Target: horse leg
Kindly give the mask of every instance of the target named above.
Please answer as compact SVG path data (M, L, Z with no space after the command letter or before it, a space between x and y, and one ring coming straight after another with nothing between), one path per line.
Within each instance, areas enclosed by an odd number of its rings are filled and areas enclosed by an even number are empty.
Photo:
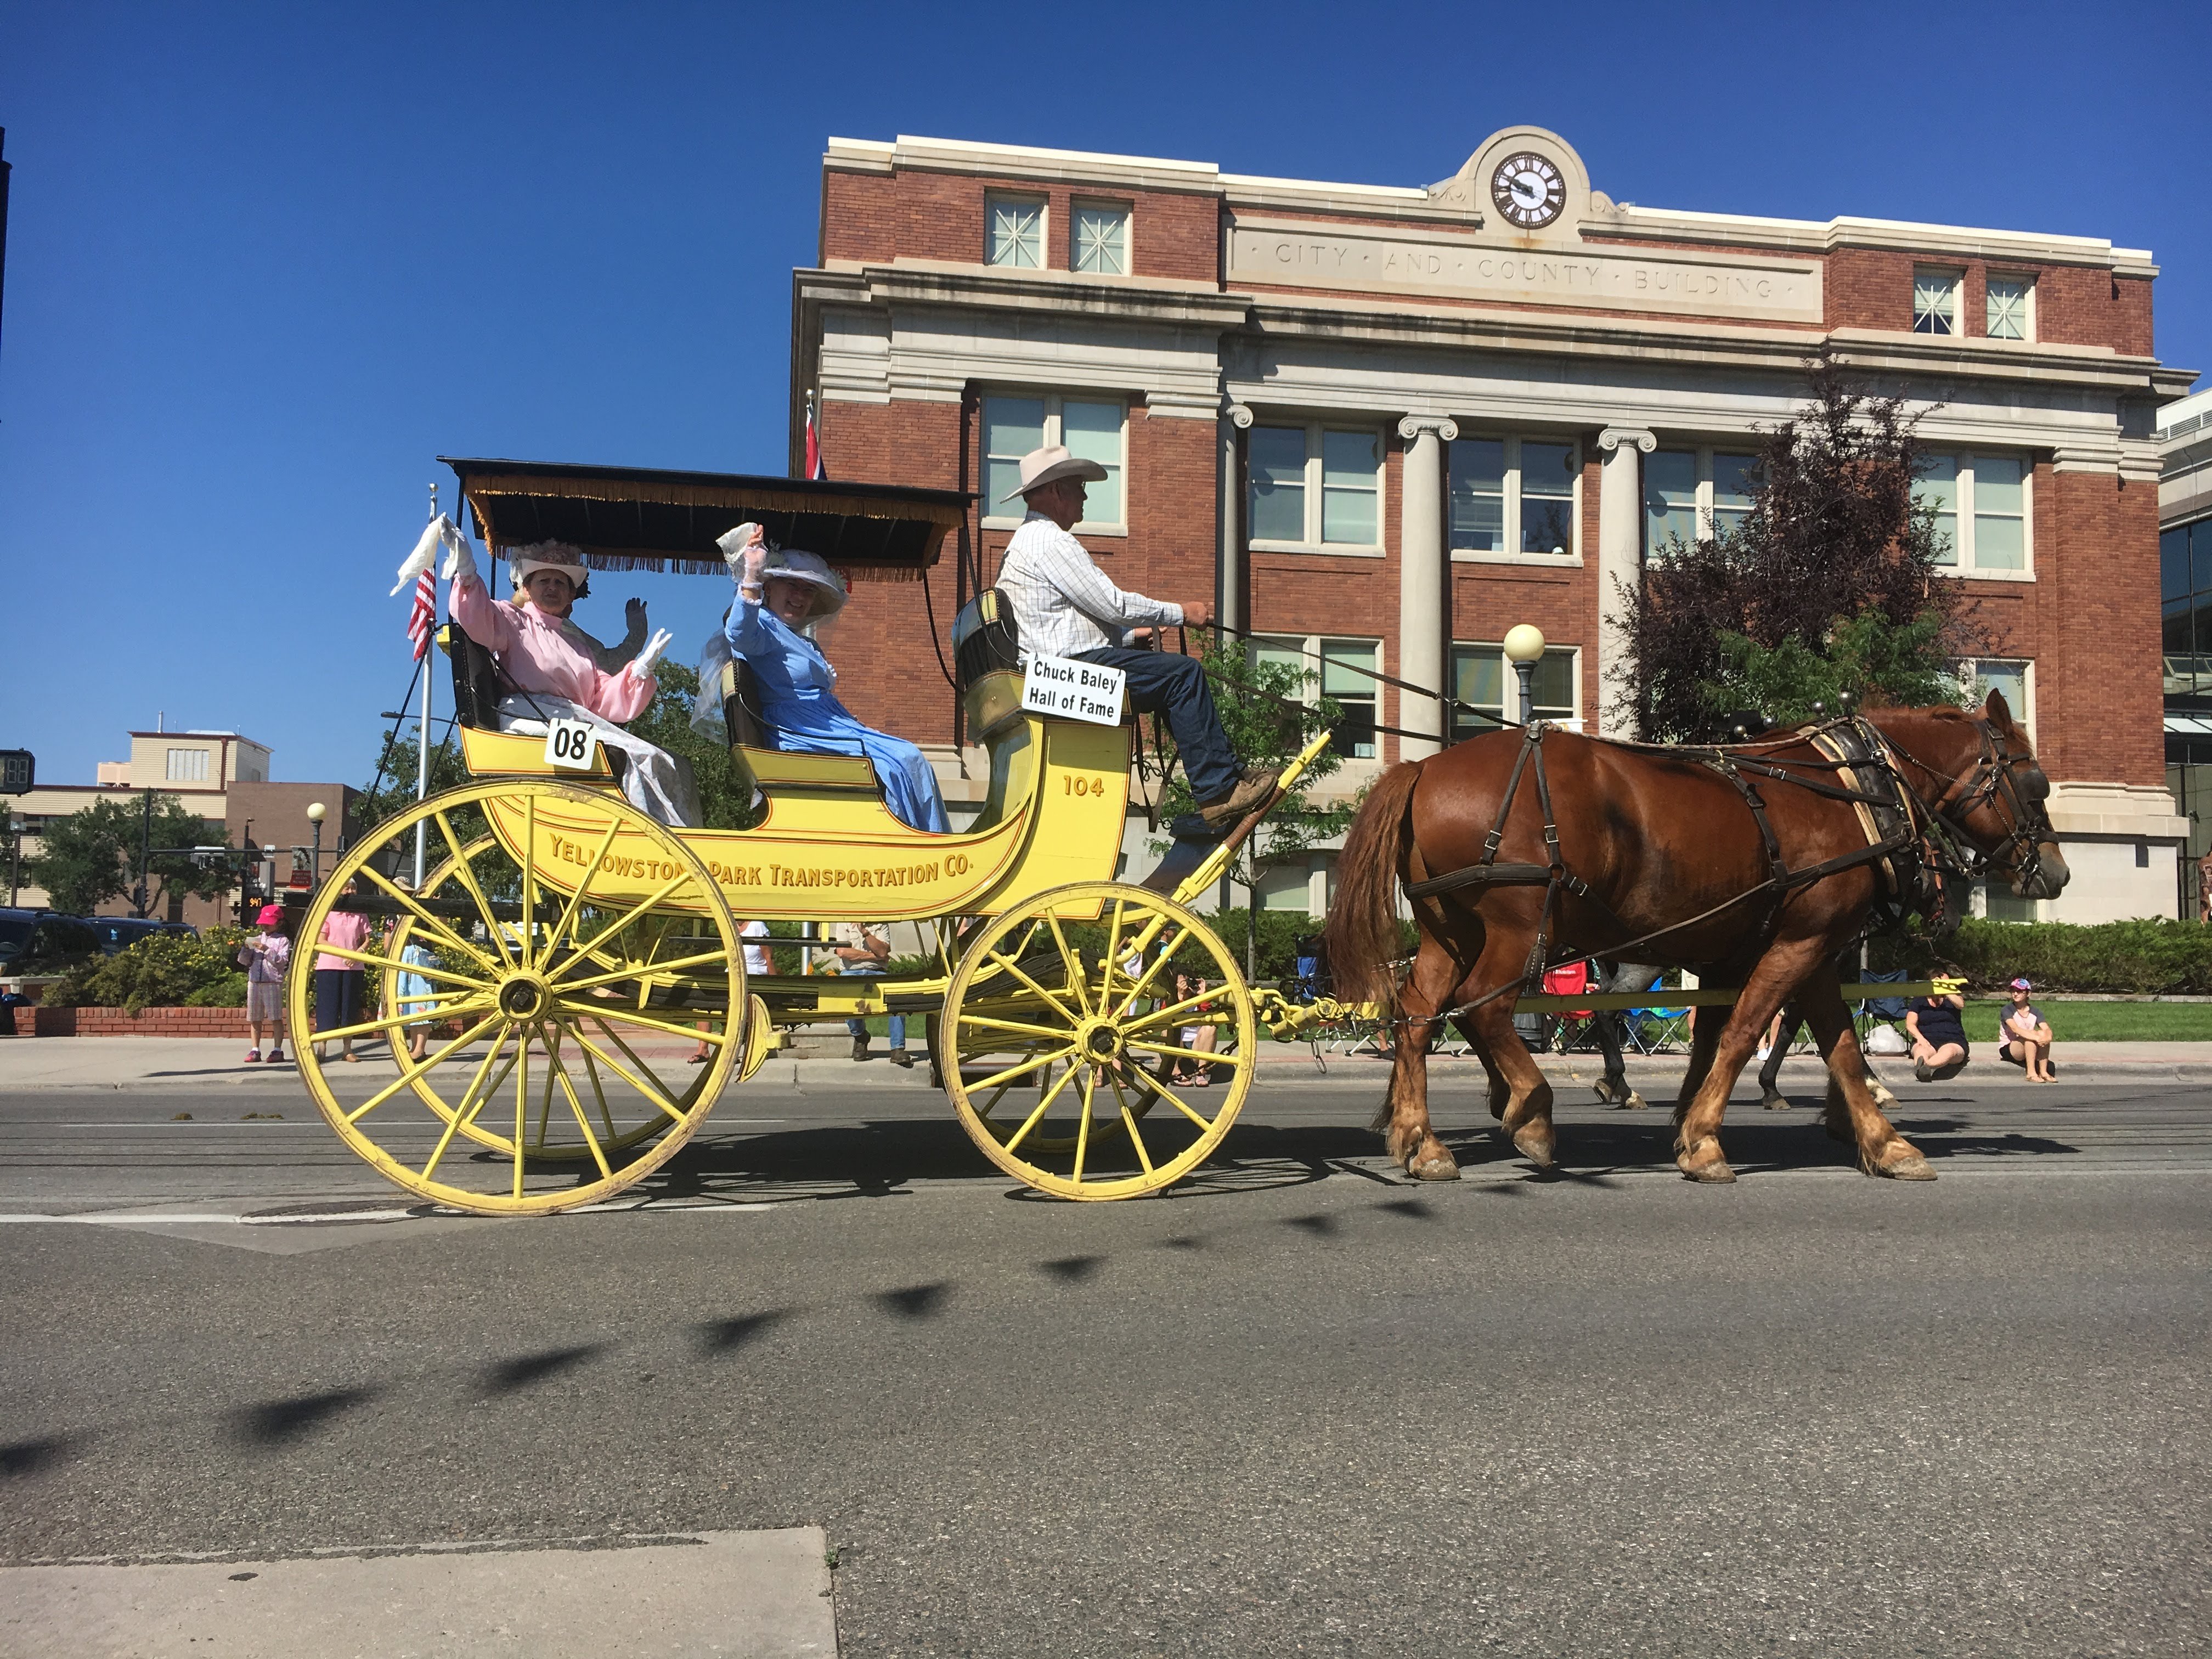
M1833 969L1825 969L1805 988L1803 1006L1831 1077L1824 1124L1832 1138L1856 1146L1861 1170L1869 1175L1905 1180L1932 1180L1937 1177L1923 1154L1895 1130L1883 1113L1868 1084L1864 1060Z
M1372 1127L1386 1133L1386 1149L1392 1160L1421 1180L1457 1180L1458 1164L1433 1133L1428 1112L1426 1066L1429 1040L1462 971L1448 948L1425 927L1413 970L1400 994L1395 1052L1389 1095Z
M1677 1165L1688 1178L1703 1182L1727 1182L1736 1177L1724 1158L1718 1136L1730 1092L1754 1046L1779 1007L1821 955L1822 940L1808 939L1778 941L1769 946L1746 977L1737 1001L1714 1041L1711 1066L1680 1117L1676 1136Z
M1790 1109L1790 1101L1778 1091L1778 1081L1783 1060L1801 1023L1798 1005L1795 1000L1785 1006L1781 1027L1758 1076L1763 1107L1771 1110L1785 1110Z
M1600 1102L1624 1109L1645 1109L1648 1104L1638 1091L1629 1086L1625 1073L1624 1041L1629 1018L1627 1011L1606 1011L1599 1012L1593 1023L1604 1057L1604 1075L1593 1090ZM1598 986L1602 993L1616 993L1630 977L1650 971L1633 964L1616 963L1602 971Z
M1542 1170L1554 1164L1555 1137L1551 1118L1553 1090L1513 1025L1513 997L1499 997L1470 1012L1489 1053L1494 1056L1499 1080L1504 1084L1510 1094L1499 1115L1503 1130L1517 1151Z
M1479 1028L1467 1014L1455 1016L1453 1023L1468 1042L1484 1068L1487 1085L1487 1104L1492 1118L1502 1120L1510 1103L1510 1091L1491 1052L1487 1042Z
M1696 1096L1711 1071L1714 1055L1727 1011L1721 1007L1705 1006L1696 1008L1687 1064L1671 1119L1678 1135ZM1708 975L1703 983L1712 988L1729 988Z

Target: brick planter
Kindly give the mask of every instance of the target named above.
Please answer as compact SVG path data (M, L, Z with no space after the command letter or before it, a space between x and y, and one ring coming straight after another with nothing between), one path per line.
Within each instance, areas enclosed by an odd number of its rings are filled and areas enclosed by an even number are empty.
M246 1039L249 1034L243 1007L150 1007L134 1016L118 1007L40 1007L16 1009L19 1032L35 1021L35 1036L126 1036Z

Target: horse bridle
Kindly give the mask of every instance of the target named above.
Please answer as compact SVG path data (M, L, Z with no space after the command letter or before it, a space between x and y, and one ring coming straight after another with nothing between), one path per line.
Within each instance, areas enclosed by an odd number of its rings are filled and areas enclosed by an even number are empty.
M2024 887L2035 884L2041 872L2041 844L2056 837L2042 803L2027 799L2014 768L2025 763L2040 768L2030 750L2014 752L2008 738L1998 736L1986 716L1971 715L1983 752L1971 772L1949 781L1942 793L1930 801L1911 785L1893 759L1890 769L1902 787L1911 794L1927 821L1943 830L1942 861L1970 879L1982 879L1993 871L2006 872ZM1982 850L1963 821L1980 805L1998 803L2010 825L2004 839L1994 849ZM1878 733L1883 748L1932 780L1942 775L1886 733Z

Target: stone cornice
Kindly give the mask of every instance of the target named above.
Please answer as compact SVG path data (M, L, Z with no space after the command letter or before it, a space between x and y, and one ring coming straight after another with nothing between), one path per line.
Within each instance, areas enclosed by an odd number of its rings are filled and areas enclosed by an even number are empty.
M1077 277L1065 272L1029 271L1012 273L993 268L901 263L890 265L868 265L859 272L870 300L882 303L1039 311L1229 329L1243 326L1249 314L1249 300L1209 285Z

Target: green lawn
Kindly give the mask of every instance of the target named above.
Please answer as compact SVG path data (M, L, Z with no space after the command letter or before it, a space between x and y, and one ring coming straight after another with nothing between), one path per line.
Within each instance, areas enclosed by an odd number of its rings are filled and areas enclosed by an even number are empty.
M2037 1000L2036 1005L2052 1026L2055 1041L2212 1041L2212 1004L2172 1004L2063 1000L2057 998ZM1963 1019L1970 1042L1996 1042L2002 1009L2009 1005L1993 1001L1969 1000Z

